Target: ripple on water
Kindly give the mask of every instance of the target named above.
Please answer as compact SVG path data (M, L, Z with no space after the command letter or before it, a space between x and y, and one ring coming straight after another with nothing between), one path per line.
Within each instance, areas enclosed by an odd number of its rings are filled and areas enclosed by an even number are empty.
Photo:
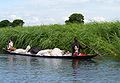
M5 83L43 83L119 83L120 81L120 62L112 60L107 60L103 59L99 60L95 59L94 61L82 61L78 60L60 59L54 59L40 58L36 58L21 56L3 55L1 55L0 58L0 64L1 62L0 69L0 82Z

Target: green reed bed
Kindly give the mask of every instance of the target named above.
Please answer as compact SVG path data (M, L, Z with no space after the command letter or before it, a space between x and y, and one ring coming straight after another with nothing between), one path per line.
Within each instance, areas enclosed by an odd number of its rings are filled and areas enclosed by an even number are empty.
M28 44L35 47L41 47L42 49L53 48L58 47L58 48L66 50L66 51L69 50L71 51L71 44L73 40L74 37L77 37L79 41L80 42L84 45L88 46L87 47L83 52L88 53L97 53L103 55L112 55L116 56L120 54L120 22L106 22L100 23L92 22L94 23L84 24L85 25L81 24L60 25L44 25L38 26L24 27L6 28L1 28L0 31L0 48L6 47L7 42L11 37L14 42L14 46L17 48L26 48L26 47Z

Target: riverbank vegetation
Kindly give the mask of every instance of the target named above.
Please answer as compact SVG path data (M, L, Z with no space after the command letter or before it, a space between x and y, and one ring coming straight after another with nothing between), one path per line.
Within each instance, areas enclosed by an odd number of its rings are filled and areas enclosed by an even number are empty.
M87 46L89 48L85 50L82 52L91 53L97 53L103 55L110 55L115 56L120 55L120 22L104 22L100 23L92 22L94 23L82 24L78 24L60 25L56 25L58 24L53 25L49 25L33 26L24 27L6 28L1 28L0 31L0 49L6 47L7 42L11 37L14 43L14 46L17 48L26 48L26 47L28 44L35 47L40 47L43 49L53 48L58 47L58 48L66 50L66 51L69 50L71 51L71 49L70 47L72 42L74 38L74 37L78 37L77 38L82 44Z

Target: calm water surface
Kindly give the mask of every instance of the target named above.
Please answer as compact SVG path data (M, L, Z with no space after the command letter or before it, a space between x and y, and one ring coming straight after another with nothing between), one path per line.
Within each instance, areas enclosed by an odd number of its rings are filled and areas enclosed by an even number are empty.
M120 62L115 60L102 58L98 58L94 59L91 61L84 61L65 59L56 59L38 58L28 57L23 56L7 55L1 54L0 57L0 83L120 83Z

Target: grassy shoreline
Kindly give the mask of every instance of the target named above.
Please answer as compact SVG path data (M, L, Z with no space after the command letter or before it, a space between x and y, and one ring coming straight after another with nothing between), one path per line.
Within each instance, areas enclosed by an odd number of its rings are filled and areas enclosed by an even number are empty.
M89 53L98 52L103 54L119 56L120 52L120 22L107 22L97 23L93 22L95 23L83 24L79 24L61 25L48 25L34 26L24 27L6 28L1 28L0 31L0 49L1 49L6 46L8 40L12 37L13 40L16 48L26 48L26 47L28 44L35 47L40 47L44 49L50 48L54 48L57 47L61 49L68 50L70 50L71 52L70 46L72 42L74 37L77 37L80 42L88 46L90 48L86 50L83 52ZM93 51L89 50L92 49Z

